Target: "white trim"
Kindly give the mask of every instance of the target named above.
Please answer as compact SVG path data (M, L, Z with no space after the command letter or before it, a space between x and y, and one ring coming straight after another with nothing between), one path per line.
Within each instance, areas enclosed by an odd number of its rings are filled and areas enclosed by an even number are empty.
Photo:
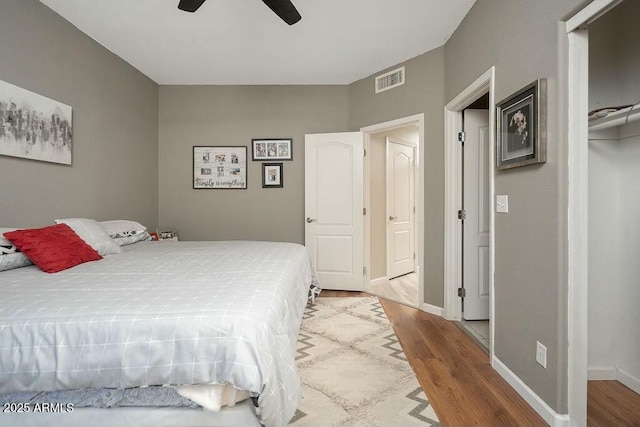
M419 298L417 305L420 309L424 303L424 269L421 267L424 260L424 167L425 144L424 137L425 122L424 113L410 116L364 127L359 130L365 134L365 146L368 147L370 134L402 127L410 125L414 125L418 126L419 142L416 148L416 168L418 172L418 178L415 184L417 197L416 199L418 215L416 217L416 233L418 240L416 247L417 253L416 268L416 272L418 276ZM368 272L371 264L369 244L370 223L366 214L365 219L365 224L368 224L365 229L365 241L367 246L365 248L365 263ZM369 157L367 154L365 164L366 170L365 181L368 188L370 166L367 162ZM367 196L365 201L365 205L368 213L370 212L369 197Z
M566 21L566 30L568 34L582 26L592 22L624 0L594 0L586 6L572 17Z
M364 274L365 292L369 290L367 287L373 282L369 280L371 272L371 260L370 237L370 214L371 210L370 195L370 172L371 168L370 159L370 133L363 132L364 139L363 143L365 152L363 171L364 195L364 206L366 213L364 216L364 231L363 235L364 253L364 265L366 273Z
M493 355L492 360L492 365L497 372L512 386L519 395L523 397L528 404L544 419L546 423L553 427L570 427L570 420L568 414L559 414L556 412L501 361Z
M462 202L461 147L457 140L457 133L461 130L462 122L461 111L482 95L489 92L489 136L492 146L495 142L495 67L493 66L449 102L444 108L445 126L444 148L445 156L445 218L444 241L444 317L449 320L461 320L461 304L456 292L460 282L462 265L461 230L457 214ZM490 355L494 354L495 310L494 274L495 268L495 211L494 207L495 181L495 150L491 148L489 158L490 165L489 186L489 192L491 201L490 216L490 258L489 262L490 300Z
M588 299L588 143L588 59L588 32L584 29L568 33L568 121L568 243L568 279L567 324L568 348L567 362L568 378L568 410L572 425L579 426L586 425L587 407Z
M462 205L462 181L460 160L462 156L461 147L457 142L457 134L462 128L462 118L458 111L450 111L446 106L445 111L445 128L444 147L445 157L444 161L445 177L444 199L445 197L444 226L444 317L448 320L457 321L461 319L461 305L457 293L457 289L460 285L462 264L461 259L461 241L462 237L460 223L456 216Z
M589 381L596 380L617 380L617 372L616 368L612 367L601 367L597 368L588 368L587 378Z
M589 381L596 381L600 380L613 381L618 381L635 392L636 393L640 394L640 379L633 376L624 370L614 367L597 367L588 369L587 377Z
M444 308L433 305L425 303L423 303L421 307L421 310L428 313L442 317L443 315L443 309Z
M635 393L640 394L640 379L635 377L623 370L617 368L617 380L635 392Z

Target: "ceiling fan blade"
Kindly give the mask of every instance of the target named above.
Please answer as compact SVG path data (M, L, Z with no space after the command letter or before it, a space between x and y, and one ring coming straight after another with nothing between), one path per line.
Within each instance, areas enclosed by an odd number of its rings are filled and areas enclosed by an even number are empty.
M181 10L189 12L194 12L203 4L205 0L180 0L178 7Z
M290 0L263 0L264 3L275 13L283 20L288 24L292 25L301 20L301 16L295 7Z

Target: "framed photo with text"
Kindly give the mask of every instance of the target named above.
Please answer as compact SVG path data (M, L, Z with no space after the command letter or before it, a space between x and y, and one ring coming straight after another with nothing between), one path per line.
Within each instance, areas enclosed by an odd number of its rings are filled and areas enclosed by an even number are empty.
M500 102L496 105L497 129L496 160L498 170L508 169L533 164L546 162L546 79L538 79Z
M269 160L292 160L292 139L252 139L252 161Z
M247 189L247 146L193 146L193 189Z

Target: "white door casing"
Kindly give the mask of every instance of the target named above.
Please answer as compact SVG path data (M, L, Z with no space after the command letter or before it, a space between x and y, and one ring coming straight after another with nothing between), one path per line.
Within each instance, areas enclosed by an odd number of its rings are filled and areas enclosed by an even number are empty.
M413 272L415 268L415 175L415 149L413 144L408 143L393 139L387 138L386 142L387 162L386 167L387 197L387 277L390 279Z
M466 213L466 218L463 222L463 284L465 291L463 315L464 320L482 320L489 319L490 273L489 250L491 197L489 191L489 154L491 147L489 136L489 111L466 109L464 113L464 124L466 139L464 143L463 205Z
M322 288L326 289L360 291L364 290L363 256L363 135L360 131L347 133L311 134L305 135L305 243Z
M370 149L370 135L412 125L418 127L418 139L415 158L416 179L415 183L416 189L415 195L416 209L415 221L416 233L415 247L416 251L416 260L415 271L418 277L418 309L440 316L444 315L442 307L425 302L424 268L423 267L425 247L424 230L424 187L425 179L424 175L425 153L425 141L424 137L425 122L424 113L418 114L360 128L365 136L365 143ZM371 215L365 215L365 265L371 265L370 237L371 231ZM371 172L370 157L368 154L365 158L365 173L367 185L365 185L365 206L370 212L371 203L369 179ZM367 282L371 278L367 276Z

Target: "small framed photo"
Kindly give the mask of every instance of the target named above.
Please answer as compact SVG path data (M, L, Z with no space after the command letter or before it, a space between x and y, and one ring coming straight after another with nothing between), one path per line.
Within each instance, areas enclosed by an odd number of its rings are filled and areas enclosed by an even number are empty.
M533 164L546 162L546 79L538 79L500 102L496 105L497 129L496 161L498 170L503 170Z
M252 139L252 161L269 160L292 160L292 139Z
M247 146L193 146L193 189L247 189Z
M165 241L169 240L174 241L179 241L178 236L176 231L174 230L156 230L156 234L155 232L157 238L155 240Z
M263 171L262 184L263 188L283 188L283 163L263 163L262 166Z

